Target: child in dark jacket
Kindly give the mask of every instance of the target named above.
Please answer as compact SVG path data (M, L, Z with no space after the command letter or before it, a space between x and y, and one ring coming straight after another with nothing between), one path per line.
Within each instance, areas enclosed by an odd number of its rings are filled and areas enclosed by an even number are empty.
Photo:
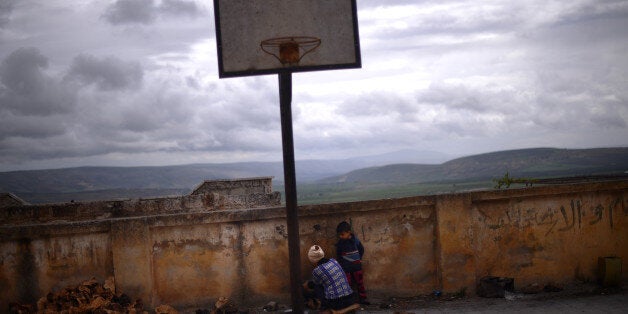
M369 304L366 298L366 291L364 286L362 265L361 261L364 253L364 247L357 237L352 233L350 224L344 220L343 222L339 223L336 230L339 239L336 244L337 254L337 259L342 267L346 275L350 285L356 284L359 297L359 302L362 304Z

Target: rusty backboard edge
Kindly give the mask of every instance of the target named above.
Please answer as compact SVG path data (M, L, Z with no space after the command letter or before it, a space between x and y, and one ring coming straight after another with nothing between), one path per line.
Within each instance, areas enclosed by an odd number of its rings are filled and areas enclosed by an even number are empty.
M328 70L361 68L361 51L360 46L356 0L351 0L354 36L355 62L351 63L327 65L313 66L289 67L271 69L225 72L224 70L222 48L222 39L220 25L219 0L214 0L214 11L215 27L217 47L217 51L219 74L219 78L225 78L249 76L261 75L278 74L284 72L302 72Z
M224 78L239 77L248 76L263 75L276 74L288 72L294 73L295 72L303 72L314 71L331 70L348 69L359 68L362 66L357 62L355 63L343 64L339 64L320 66L298 67L287 67L279 69L254 70L248 71L237 71L227 72L219 71L219 78Z
M217 53L219 72L219 76L221 79L224 72L224 66L222 60L222 40L220 24L220 17L219 0L213 0L214 10L215 32L216 37L217 49Z

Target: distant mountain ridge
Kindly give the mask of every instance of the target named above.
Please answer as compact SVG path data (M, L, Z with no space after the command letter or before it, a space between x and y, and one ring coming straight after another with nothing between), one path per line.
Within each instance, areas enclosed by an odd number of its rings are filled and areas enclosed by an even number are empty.
M213 163L170 166L122 167L99 167L93 166L57 169L0 172L0 192L11 192L17 195L37 193L67 193L112 190L149 190L154 192L161 189L190 191L205 180L268 176L273 176L275 184L283 181L283 162L239 162L237 163ZM417 160L424 162L434 162L447 160L447 155L436 152L405 150L384 154L335 160L296 160L297 180L301 182L312 182L323 178L337 175L365 167Z
M504 176L507 171L511 177L531 177L540 178L558 176L591 175L624 172L628 171L628 147L618 148L572 149L539 148L503 151L476 155L454 159L439 165L405 164L396 164L355 170L343 175L322 179L318 183L348 182L361 183L412 183L445 181L489 179Z
M339 160L302 160L296 162L297 181L301 183L316 184L342 183L346 182L400 184L445 181L459 181L502 177L507 172L513 177L540 177L585 175L628 172L628 147L614 148L574 149L540 148L502 151L458 158L438 164L410 163L422 154L416 150L396 153ZM0 172L0 192L10 192L31 203L59 202L72 200L86 200L151 197L188 193L205 180L268 176L274 176L276 185L283 181L283 166L281 162L240 162L242 163L200 164L154 167L84 167L60 169ZM387 161L401 161L401 163L384 164ZM444 158L436 153L429 158Z

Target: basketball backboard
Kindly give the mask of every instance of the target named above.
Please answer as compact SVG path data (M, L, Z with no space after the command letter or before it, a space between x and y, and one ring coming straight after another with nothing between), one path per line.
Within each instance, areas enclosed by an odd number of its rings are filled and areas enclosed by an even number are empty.
M278 73L282 71L297 72L361 67L356 0L214 0L214 5L219 71L220 78Z

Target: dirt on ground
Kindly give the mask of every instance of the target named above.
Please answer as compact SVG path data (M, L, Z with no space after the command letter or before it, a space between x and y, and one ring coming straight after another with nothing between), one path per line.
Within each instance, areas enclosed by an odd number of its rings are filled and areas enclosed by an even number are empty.
M143 307L141 300L133 300L124 294L116 293L113 279L109 278L104 284L92 279L82 283L76 287L69 287L54 294L50 293L40 299L37 304L26 304L12 303L9 313L165 313L169 314L180 313L208 314L225 313L291 313L290 304L282 304L269 299L268 303L253 307L240 307L232 301L226 298L219 298L210 309L181 309L177 310L167 305L162 305L153 311L146 311ZM537 286L528 287L512 292L505 291L503 297L487 298L468 294L464 289L454 293L444 294L436 290L430 294L405 297L372 298L369 304L363 304L358 312L367 313L375 313L379 312L388 313L409 314L418 311L440 310L453 311L466 311L471 308L475 309L516 304L507 302L542 302L548 300L575 299L585 297L606 295L625 294L628 287L602 287L594 283L577 283L566 286L547 284L541 287ZM305 307L306 312L313 314L319 312Z

